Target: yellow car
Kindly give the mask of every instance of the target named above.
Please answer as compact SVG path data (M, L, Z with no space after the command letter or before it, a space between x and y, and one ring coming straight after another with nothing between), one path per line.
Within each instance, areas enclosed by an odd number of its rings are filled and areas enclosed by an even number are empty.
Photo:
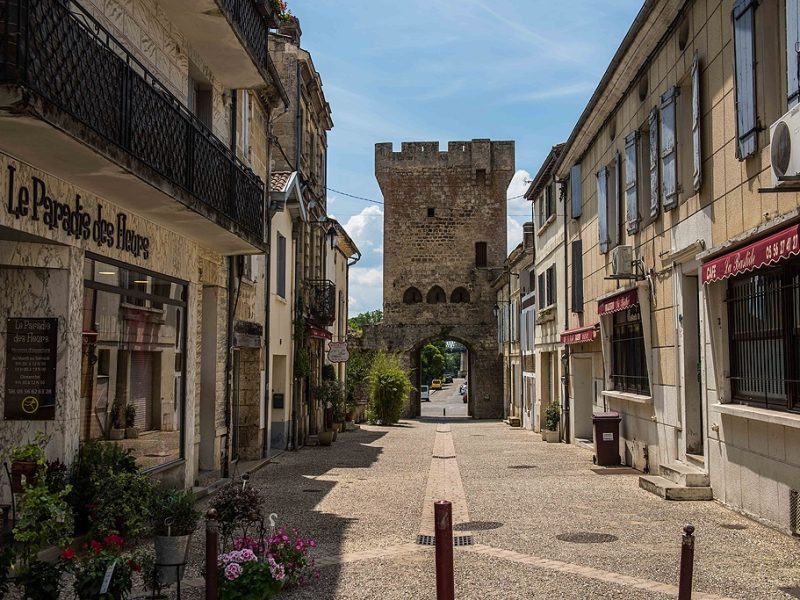
M431 384L430 388L434 390L441 389L442 389L442 381L439 379L433 379L431 383Z

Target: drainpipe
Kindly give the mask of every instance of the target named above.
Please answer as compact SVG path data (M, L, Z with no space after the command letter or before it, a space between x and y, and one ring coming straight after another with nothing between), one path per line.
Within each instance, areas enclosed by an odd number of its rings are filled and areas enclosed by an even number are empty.
M295 219L292 230L292 241L295 247L294 258L294 293L292 315L293 330L292 335L294 339L294 333L298 320L304 318L298 309L301 295L301 280L302 258L301 233L298 226L299 222ZM297 350L300 340L293 339L292 350L292 368L291 375L294 383L292 387L292 422L290 430L290 440L286 449L298 450L299 408L300 401L299 392L300 379L295 376L295 362Z
M273 215L271 208L271 145L270 141L272 129L271 116L272 110L268 107L266 134L267 161L266 184L266 200L265 204L266 220L266 230L264 236L267 245L267 249L264 255L264 377L264 402L263 406L265 429L262 444L262 456L267 457L270 448L271 422L270 413L271 399L270 384L271 354L270 335L271 273L271 227Z
M569 301L566 295L569 280L568 271L568 246L567 235L568 227L566 193L565 182L561 181L562 188L563 220L564 274L564 291L565 295L564 316L564 331L568 330L569 326ZM570 359L569 346L565 344L563 351L563 395L564 431L566 443L571 443L570 410L569 385Z

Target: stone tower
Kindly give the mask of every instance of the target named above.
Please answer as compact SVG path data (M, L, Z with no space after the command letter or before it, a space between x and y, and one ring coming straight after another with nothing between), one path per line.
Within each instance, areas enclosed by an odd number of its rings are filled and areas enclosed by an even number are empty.
M490 284L502 271L506 253L506 191L515 170L514 143L510 141L473 140L469 142L449 142L447 152L440 151L438 142L403 142L400 152L394 152L391 143L376 144L375 171L385 202L384 231L384 321L364 334L366 344L404 352L412 368L418 368L420 348L427 342L438 339L455 339L469 349L470 414L477 418L502 418L502 367L498 355L496 321L493 310L496 300ZM412 416L419 415L419 398L415 391L410 410Z

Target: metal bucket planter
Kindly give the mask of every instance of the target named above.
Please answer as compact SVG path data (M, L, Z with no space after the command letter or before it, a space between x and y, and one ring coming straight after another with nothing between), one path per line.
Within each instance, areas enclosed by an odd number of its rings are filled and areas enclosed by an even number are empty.
M155 556L155 563L157 567L158 582L162 585L170 585L182 579L186 564L188 561L189 544L191 539L191 535L186 535L182 536L154 536Z

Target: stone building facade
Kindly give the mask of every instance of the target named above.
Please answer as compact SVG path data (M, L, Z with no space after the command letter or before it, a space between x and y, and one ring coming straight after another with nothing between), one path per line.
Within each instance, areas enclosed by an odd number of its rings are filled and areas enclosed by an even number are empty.
M503 416L502 365L497 353L496 321L493 312L496 298L491 283L504 267L506 238L506 190L514 173L514 143L474 139L470 142L449 142L447 151L440 151L438 142L404 142L399 152L394 152L391 143L376 144L375 173L385 201L384 232L384 314L382 323L364 332L364 345L405 353L411 368L419 370L419 350L428 342L440 339L459 341L469 349L469 414L475 418L499 418ZM419 393L415 390L411 396L409 415L419 415Z

